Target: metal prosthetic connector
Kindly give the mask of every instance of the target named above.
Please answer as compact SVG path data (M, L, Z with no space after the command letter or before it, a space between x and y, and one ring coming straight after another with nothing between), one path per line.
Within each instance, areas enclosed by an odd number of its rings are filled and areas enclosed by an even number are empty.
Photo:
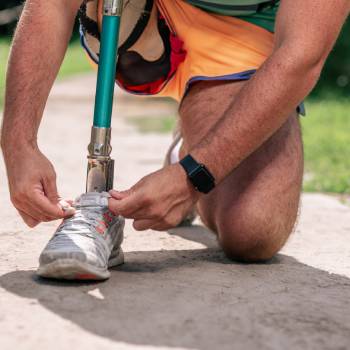
M123 0L104 0L104 15L111 16L121 16L122 12L123 4Z
M87 175L86 192L107 192L113 188L114 168L114 161L110 157L112 149L111 144L111 128L92 127L91 136L91 141L88 147L88 166Z

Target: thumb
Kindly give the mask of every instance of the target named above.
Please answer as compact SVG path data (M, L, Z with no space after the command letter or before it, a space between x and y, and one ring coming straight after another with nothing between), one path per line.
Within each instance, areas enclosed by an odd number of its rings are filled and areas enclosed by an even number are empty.
M128 197L132 194L132 190L130 188L129 190L121 191L112 190L108 193L112 196L113 199L120 200L124 199Z
M69 217L75 214L75 209L71 206L70 202L62 201L58 193L55 175L50 178L47 178L43 180L43 187L45 195L49 201L57 207L61 213L60 217ZM53 206L52 209L53 211Z
M73 201L71 200L61 200L60 199L59 204L63 211L66 217L67 216L74 215L75 213L75 208L73 206Z

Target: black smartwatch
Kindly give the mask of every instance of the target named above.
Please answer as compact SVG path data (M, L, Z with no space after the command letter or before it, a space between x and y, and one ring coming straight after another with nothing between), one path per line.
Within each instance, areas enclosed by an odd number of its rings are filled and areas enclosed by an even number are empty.
M198 191L206 194L210 192L215 186L215 179L208 169L202 164L200 164L190 155L188 155L180 161L180 163L186 172L189 180Z

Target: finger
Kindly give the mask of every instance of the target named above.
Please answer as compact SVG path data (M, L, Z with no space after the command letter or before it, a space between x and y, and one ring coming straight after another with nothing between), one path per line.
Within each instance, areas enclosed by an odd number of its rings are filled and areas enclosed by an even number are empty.
M49 216L44 213L33 205L32 201L27 198L23 198L21 202L16 205L16 208L40 223L40 222L44 222L51 221L55 219L53 216Z
M144 220L158 220L159 216L153 214L148 212L148 211L141 208L141 209L134 210L130 210L130 212L126 209L118 209L115 213L112 208L111 210L111 204L110 207L110 211L115 215L120 215L124 217L125 219Z
M64 199L66 200L61 200L64 202L69 204L71 208L73 206L74 202L73 200L69 199Z
M167 218L163 218L162 220L158 220L152 227L152 230L159 231L166 231L170 229L174 228L180 224L181 220L181 218L177 219L179 220L174 220L174 218L169 217Z
M175 227L176 227L176 225L172 225L163 223L158 223L152 226L152 230L157 231L166 231Z
M44 179L43 183L44 191L46 195L46 197L55 205L59 204L58 205L62 210L65 218L71 216L75 214L75 208L73 208L73 200L62 200L58 193L56 181L55 177L50 179Z
M39 221L46 222L47 222L59 219L55 216L51 215L50 216L44 213L40 208L38 209L37 207L33 206L31 202L26 202L26 207L28 212L30 211L31 215ZM72 216L75 214L76 210L72 205L73 205L73 201L69 201L61 200L58 203L59 206L63 211L65 218Z
M38 213L41 213L46 216L53 219L57 219L64 218L70 215L67 215L59 204L58 202L54 204L42 193L39 192L41 191L35 191L31 199L31 204Z
M157 225L157 223L155 220L149 219L142 219L140 220L134 220L133 225L134 229L137 231L142 231L150 229L153 229L153 226Z
M60 207L61 207L65 214L66 215L74 215L76 211L74 207L73 206L73 201L71 200L60 200L59 203Z
M56 207L56 206L47 199L42 191L38 190L39 191L35 191L34 195L31 195L30 200L28 197L27 199L23 198L21 202L16 207L24 213L28 215L38 222L47 222L56 220L62 218L62 216L59 216L48 213L46 210L39 206L34 202L35 195L43 197L47 201L47 205ZM69 217L75 214L75 209L68 204L66 201L61 201L57 204L56 204L59 210L59 213L63 212L64 217Z
M129 196L133 194L132 190L121 191L111 190L109 193L112 197L113 198L117 200L121 200L124 199Z
M112 198L109 199L109 209L116 215L121 215L127 218L133 218L133 216L141 207L141 202L139 199L139 195L135 193L136 194L130 195L130 196L123 199L119 200Z
M28 227L33 228L39 224L40 222L36 220L29 215L22 211L17 209L18 211L18 212L27 226L30 226Z
M135 220L133 224L134 229L137 231L142 231L150 229L156 231L165 231L175 227L175 225L170 225L172 224L161 222L163 221L159 221L144 219L146 220Z

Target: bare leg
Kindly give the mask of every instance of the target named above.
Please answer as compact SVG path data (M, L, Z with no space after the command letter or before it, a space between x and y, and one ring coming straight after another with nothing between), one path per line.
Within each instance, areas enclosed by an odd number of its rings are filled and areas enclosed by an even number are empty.
M240 164L216 189L199 201L197 209L204 223L218 235L219 242L227 255L233 259L250 262L267 260L275 255L285 243L293 229L297 217L303 174L303 151L299 121L296 112L293 112L286 123L267 141L257 150ZM180 109L181 127L184 143L181 151L183 156L187 150L200 141L226 110L231 102L242 87L244 82L202 82L194 85L182 102ZM226 155L217 155L218 159Z

